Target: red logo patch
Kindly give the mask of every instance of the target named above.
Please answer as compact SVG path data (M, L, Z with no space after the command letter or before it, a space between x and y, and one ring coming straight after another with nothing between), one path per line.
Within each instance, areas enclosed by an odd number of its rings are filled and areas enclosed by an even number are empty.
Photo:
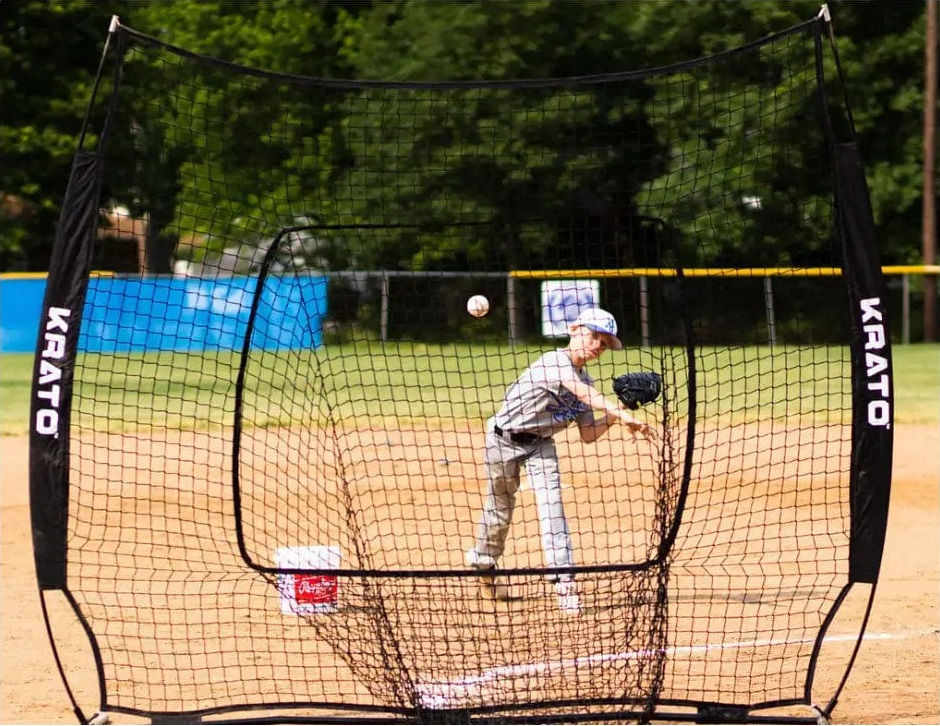
M294 593L296 601L299 605L332 605L336 603L337 597L338 584L336 576L312 575L294 575Z

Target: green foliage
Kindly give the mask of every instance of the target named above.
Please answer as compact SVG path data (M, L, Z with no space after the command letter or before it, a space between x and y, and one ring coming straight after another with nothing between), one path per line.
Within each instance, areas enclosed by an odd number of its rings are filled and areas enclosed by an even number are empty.
M0 166L0 192L5 197L0 205L0 251L3 271L46 270L54 238L55 223L84 118L111 15L124 7L124 2L99 3L92 0L61 0L40 2L5 0L0 8L0 109L2 116L2 162Z
M923 175L923 130L925 2L845 2L835 5L833 21L863 158L866 166L873 210L883 257L890 264L920 263L924 260L920 252Z
M481 226L467 241L444 229L420 239L409 229L383 237L370 253L374 265L420 269L534 267L591 263L586 259L563 259L556 236L555 219L576 220L587 215L584 199L589 197L593 216L630 214L624 202L632 198L639 184L636 168L618 150L576 142L645 123L632 87L602 94L594 89L553 88L511 91L496 87L454 88L446 93L415 90L386 97L360 96L346 115L357 119L367 106L371 113L396 118L394 107L399 103L410 112L399 114L400 124L351 126L347 136L351 156L358 161L348 174L348 185L376 191L340 210L351 220L376 218L433 229L450 221L474 221ZM415 81L444 78L491 80L557 77L610 70L610 53L620 45L613 18L619 7L611 3L480 3L442 4L408 2L379 6L364 17L359 50L351 55L360 77Z
M124 122L135 131L120 137L127 145L122 154L137 159L142 168L130 168L129 178L115 177L110 196L139 214L148 213L155 231L205 231L207 215L217 222L211 230L222 238L269 233L308 210L292 208L290 199L313 199L333 163L329 127L339 121L333 107L312 95L306 99L284 93L280 84L204 66L192 77L185 67L165 62L158 52L135 49L129 57L126 74L151 78L126 93ZM292 75L341 76L349 72L338 53L353 22L342 4L309 6L282 0L272 2L136 3L127 17L128 24L192 51L233 63ZM205 212L217 208L221 198L228 202L216 215ZM177 214L177 199L185 200Z
M683 84L687 96L673 107L662 84L626 84L617 91L507 93L495 86L473 94L454 89L444 97L416 90L402 95L410 107L401 124L374 128L354 121L365 104L380 111L394 102L377 94L287 96L278 82L229 75L206 66L196 77L184 77L146 50L134 49L126 72L138 80L124 92L110 137L106 198L150 219L151 234L210 231L221 240L262 235L305 214L343 223L382 215L426 229L372 236L357 251L362 265L432 269L584 264L642 265L642 249L617 249L613 258L591 259L593 244L584 244L582 259L568 260L552 238L562 217L579 230L591 228L590 219L653 216L701 242L702 265L743 257L758 265L765 250L774 250L775 262L811 260L828 231L804 224L823 199L813 158L819 143L805 117L813 112L812 82L779 76L780 57L727 65L715 86L693 72L670 82ZM0 168L2 270L44 270L72 156L76 149L110 17L119 13L124 24L188 50L248 66L294 75L403 81L536 79L655 67L722 52L808 19L819 11L818 2L639 0L499 2L342 2L307 4L289 0L185 3L4 0L0 14L0 83L4 162ZM924 3L844 2L830 2L839 56L864 157L885 264L920 261ZM718 168L760 190L762 215L750 225L747 208L723 203L750 190L712 185L712 199L688 194L702 169ZM776 113L786 157L771 164L765 152L726 132L759 123L761 113ZM574 140L630 128L637 141L629 153L611 154ZM111 82L107 67L84 146L95 145ZM326 189L349 181L369 192L335 207ZM199 109L215 109L225 120L223 135L201 136L210 118ZM484 229L468 236L440 224L471 217ZM695 226L704 209L709 214L709 230ZM613 247L613 240L599 232L601 246ZM520 215L541 221L518 225ZM721 104L733 88L735 103Z

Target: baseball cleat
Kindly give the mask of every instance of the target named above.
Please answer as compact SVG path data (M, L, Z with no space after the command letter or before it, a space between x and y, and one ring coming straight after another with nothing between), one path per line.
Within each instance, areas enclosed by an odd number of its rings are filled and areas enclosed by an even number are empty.
M573 580L557 581L554 587L558 602L559 607L566 615L576 615L580 613L581 609L579 590L577 582Z

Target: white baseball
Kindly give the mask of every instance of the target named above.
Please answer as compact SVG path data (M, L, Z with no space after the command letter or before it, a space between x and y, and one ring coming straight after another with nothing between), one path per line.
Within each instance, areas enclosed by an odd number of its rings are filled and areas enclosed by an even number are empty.
M485 296L477 294L470 297L467 302L467 310L469 314L475 317L481 317L487 314L489 310L489 301Z

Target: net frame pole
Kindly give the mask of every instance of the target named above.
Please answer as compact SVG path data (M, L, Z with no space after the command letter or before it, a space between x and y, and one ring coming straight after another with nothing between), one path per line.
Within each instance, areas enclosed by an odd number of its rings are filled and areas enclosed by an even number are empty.
M911 288L909 275L905 273L901 276L902 296L902 344L908 345L911 341Z
M381 299L380 322L380 340L383 345L387 342L388 338L389 299L389 277L387 273L383 271L381 275Z
M508 333L510 347L515 348L519 340L519 316L517 300L517 285L516 278L511 274L507 274L506 277Z
M775 319L774 300L772 282L771 278L768 276L763 279L763 287L768 330L768 343L772 349L776 343L776 330Z
M649 283L647 275L642 275L639 279L640 309L641 343L642 347L646 348L650 348L650 328L649 305Z

